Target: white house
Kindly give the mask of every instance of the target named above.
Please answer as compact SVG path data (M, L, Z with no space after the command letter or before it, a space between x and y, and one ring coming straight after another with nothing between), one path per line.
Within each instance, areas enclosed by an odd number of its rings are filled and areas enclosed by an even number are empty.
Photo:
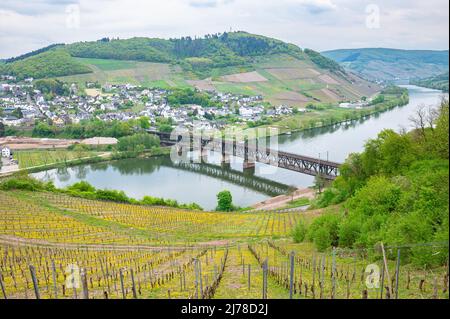
M9 158L11 156L11 152L9 148L8 147L4 147L3 149L2 147L1 153L2 157L7 158Z

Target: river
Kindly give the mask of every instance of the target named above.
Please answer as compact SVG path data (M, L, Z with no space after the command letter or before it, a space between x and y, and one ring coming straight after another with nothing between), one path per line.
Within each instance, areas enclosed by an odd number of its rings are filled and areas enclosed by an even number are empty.
M207 159L211 165L194 165L190 167L178 167L173 165L168 157L145 159L132 159L103 163L84 165L68 168L51 170L33 174L37 179L52 180L57 187L64 187L81 180L85 180L98 188L103 188L123 190L128 196L140 199L146 195L175 199L181 203L196 202L205 209L212 210L216 204L216 194L226 188L232 193L234 205L246 207L274 196L276 192L288 186L307 187L312 185L314 177L294 172L270 167L260 164L256 165L255 177L242 173L242 159L232 158L231 168L220 169L220 157L212 155ZM411 129L411 118L419 105L434 106L438 104L442 96L440 91L407 85L410 97L409 104L371 117L362 121L305 131L286 136L281 136L279 140L279 149L288 152L311 156L342 163L351 152L361 152L367 139L373 138L384 129L392 129L396 131Z

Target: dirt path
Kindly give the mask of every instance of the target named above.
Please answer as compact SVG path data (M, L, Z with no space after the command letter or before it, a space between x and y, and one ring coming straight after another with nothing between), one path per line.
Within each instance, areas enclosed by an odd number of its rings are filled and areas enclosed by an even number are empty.
M307 188L308 189L299 189L292 194L294 195L281 195L253 205L252 208L255 210L271 210L281 208L286 206L290 202L297 199L302 198L315 199L315 191L311 189Z

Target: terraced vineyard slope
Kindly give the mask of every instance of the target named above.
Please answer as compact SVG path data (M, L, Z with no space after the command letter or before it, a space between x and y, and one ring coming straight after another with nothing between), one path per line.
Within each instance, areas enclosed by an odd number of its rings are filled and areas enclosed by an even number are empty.
M1 295L5 298L113 298L183 298L207 299L214 298L260 298L264 295L268 298L339 298L448 298L448 274L445 267L429 270L420 270L403 264L391 284L384 279L385 288L368 289L366 283L368 276L367 263L381 267L382 261L368 259L372 252L338 250L318 254L310 244L292 244L290 237L292 226L298 218L315 218L316 212L201 213L175 209L119 204L110 202L87 200L56 193L20 191L0 191L1 206L0 211L0 270ZM435 254L449 247L429 246ZM396 268L394 260L387 263L391 271Z

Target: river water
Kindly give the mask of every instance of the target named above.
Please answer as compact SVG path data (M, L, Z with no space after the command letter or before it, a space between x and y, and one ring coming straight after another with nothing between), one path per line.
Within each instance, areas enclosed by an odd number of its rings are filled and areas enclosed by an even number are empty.
M210 165L194 165L190 167L180 167L173 165L169 157L163 157L148 159L132 159L103 163L84 165L68 168L51 170L33 174L37 179L52 180L57 187L63 187L84 180L99 188L123 190L128 196L139 199L146 195L174 199L181 203L196 202L205 209L212 210L216 204L216 194L226 188L232 193L234 205L246 207L275 195L274 189L279 190L288 186L307 187L312 185L313 177L257 163L254 177L243 172L241 159L231 158L231 168L220 168L220 158L212 153L207 160ZM362 121L305 131L286 136L281 136L279 140L279 150L340 162L343 162L351 152L360 152L368 139L373 138L384 129L392 129L397 131L411 129L411 117L419 105L436 106L442 97L442 92L415 86L405 86L409 89L410 99L409 104L371 117Z

